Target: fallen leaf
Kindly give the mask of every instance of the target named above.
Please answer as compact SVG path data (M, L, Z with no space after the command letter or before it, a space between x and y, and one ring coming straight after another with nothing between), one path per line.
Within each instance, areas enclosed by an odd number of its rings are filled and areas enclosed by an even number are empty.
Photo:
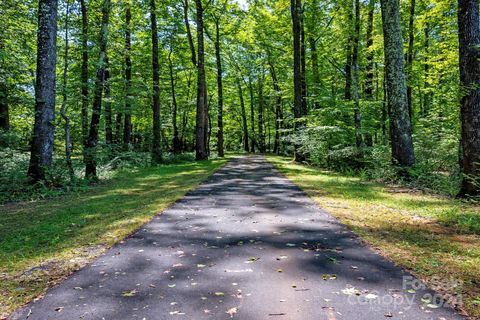
M237 312L237 308L236 307L232 307L234 308L230 308L229 311L228 309L226 313L230 315L231 318L233 318L234 314L238 313Z
M222 292L215 292L214 295L217 296L223 296L226 295Z
M125 290L122 294L122 296L126 297L130 297L135 296L138 292L135 288L134 290L126 291Z

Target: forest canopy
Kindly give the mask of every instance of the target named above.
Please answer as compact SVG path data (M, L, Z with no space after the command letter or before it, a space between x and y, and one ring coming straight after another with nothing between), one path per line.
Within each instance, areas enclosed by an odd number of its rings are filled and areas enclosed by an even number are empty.
M171 1L141 0L29 0L23 1L3 0L0 4L0 161L2 201L11 200L36 183L48 188L69 188L104 177L114 168L157 164L182 159L191 161L224 156L225 152L253 152L291 155L299 162L307 162L326 168L388 181L400 181L446 194L465 196L479 194L480 124L478 120L480 109L480 82L478 1L461 0L457 3L446 0L193 0Z

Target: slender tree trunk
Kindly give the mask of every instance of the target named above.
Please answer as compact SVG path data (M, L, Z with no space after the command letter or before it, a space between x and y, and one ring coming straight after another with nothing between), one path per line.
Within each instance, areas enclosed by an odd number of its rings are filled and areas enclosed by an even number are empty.
M153 82L152 108L153 114L153 133L152 156L152 162L155 164L163 161L162 156L161 126L160 96L160 85L159 62L159 55L158 32L156 12L156 4L155 0L150 0L151 35L152 39L152 68L153 74L152 78Z
M256 140L255 135L255 107L254 92L252 80L253 79L249 78L249 83L250 101L250 105L251 125L251 152L255 154L255 146Z
M57 0L39 0L38 19L37 48L37 74L35 88L35 119L31 149L31 153L28 174L33 181L45 180L47 171L52 167L53 161L54 135L56 70L56 47L57 25Z
M106 143L109 145L113 144L113 128L112 107L111 98L110 75L110 66L109 61L107 55L106 58L105 81L104 85L105 95L105 131Z
M238 90L240 103L242 119L243 129L243 138L244 150L249 153L249 137L248 130L247 117L245 108L245 104L243 94L243 90L241 84L240 79L236 79Z
M181 142L179 138L179 132L177 122L177 113L178 109L176 96L175 83L173 64L171 57L172 53L172 47L168 55L169 65L170 79L172 99L172 117L173 135L173 139L172 143L173 147L173 153L180 153L181 149Z
M291 0L292 29L293 31L293 44L294 66L294 107L293 107L295 122L295 132L298 132L306 126L302 118L306 115L303 108L304 102L303 96L302 75L302 59L301 28L302 30L301 21L301 15L302 7L301 0ZM305 155L299 151L300 146L295 143L295 160L300 162L305 160Z
M458 0L458 15L460 67L460 78L463 95L461 101L461 143L462 151L461 164L463 177L459 196L474 196L480 194L480 186L478 183L478 179L480 172L480 48L480 30L479 7L478 0Z
M66 162L68 170L71 183L73 183L75 179L74 171L72 163L71 154L70 123L70 118L66 115L67 97L68 97L67 92L68 67L69 51L69 18L70 4L68 0L66 2L65 30L64 59L63 73L62 94L62 103L60 112L61 116L65 122L65 128L64 126L65 136L65 152Z
M346 48L347 52L346 54L345 77L346 77L345 82L345 91L344 96L346 101L352 101L352 54L354 38L354 33L351 27L351 22L354 21L353 12L352 0L348 0L347 9L348 10L347 17L349 29L348 31L349 35L347 39L347 44Z
M314 99L314 105L317 110L320 106L319 98L320 98L321 79L319 69L318 56L316 40L312 37L310 37L309 40L311 55L312 68L314 87L313 85Z
M183 0L184 17L184 21L186 29L188 41L191 52L191 59L194 66L197 66L197 63L196 52L194 44L190 26L188 15L189 5L188 0Z
M99 61L96 76L92 114L88 139L87 144L87 149L85 153L86 173L86 178L92 180L97 180L96 159L96 151L98 140L98 129L100 120L102 105L102 98L104 86L106 65L106 56L108 36L108 32L110 8L110 0L104 0L102 12L102 21L100 39L100 48Z
M220 36L219 18L217 17L215 21L216 33L215 45L215 49L217 69L217 77L218 99L218 116L217 123L218 121L217 144L218 157L224 157L224 140L223 117L223 74L221 57Z
M365 97L368 101L373 99L373 91L374 69L374 52L372 48L373 44L373 31L374 13L376 0L370 0L369 4L369 8L367 20L366 43L366 49L365 47L366 55L366 68L365 91Z
M375 6L376 0L370 0L368 8L367 26L366 37L366 66L365 87L364 92L366 100L372 101L374 97L373 98L374 76L374 61L373 40L373 27ZM365 133L365 144L370 147L373 146L373 140L371 132L367 129ZM378 97L378 87L376 91ZM378 76L377 78L377 87L378 85Z
M208 114L207 103L207 94L205 68L204 39L203 8L201 0L196 0L196 12L198 52L197 79L197 103L196 126L196 160L203 160L208 158L207 147Z
M415 160L413 147L411 123L408 110L407 94L404 65L402 34L400 22L399 0L381 0L382 15L384 35L384 44L388 101L389 106L391 109L391 125L392 131L391 135L392 155L395 164L405 169L412 166ZM406 174L406 170L402 170L401 174Z
M81 40L82 52L81 75L81 93L82 99L81 118L82 130L83 146L85 150L87 147L87 143L89 131L88 124L89 87L88 83L89 79L88 68L88 21L87 8L84 0L80 0L82 23Z
M305 32L303 6L299 3L301 10L299 13L300 15L300 24L301 32L300 30L301 54L301 76L302 98L302 111L303 115L307 115L307 109L308 111L307 102L307 93L306 70L306 53ZM300 2L301 0L296 0Z
M430 30L430 26L428 21L425 26L425 30L424 31L425 35L424 50L425 54L424 63L424 82L423 105L423 116L427 116L429 112L430 107L431 95L429 81L429 62Z
M271 59L269 59L270 73L272 78L273 88L275 92L276 96L275 115L275 137L273 153L280 154L280 133L282 118L282 112L281 108L282 104L282 98L281 91L279 86L275 68L273 63Z
M412 86L413 76L412 69L414 53L414 25L416 0L410 0L410 12L409 19L408 42L408 46L406 58L406 63L407 85L407 97L408 107L410 119L413 119L413 113L412 92L413 88Z
M355 22L353 42L352 51L352 82L353 86L354 106L354 119L355 131L356 147L361 148L363 144L361 128L361 117L359 101L359 79L358 52L359 48L360 26L360 0L355 0Z
M132 125L131 114L132 110L131 101L132 74L131 49L131 4L130 0L127 0L126 3L125 20L126 24L125 31L125 79L126 83L125 92L125 103L124 126L124 134L123 138L124 148L128 150L131 143L132 137Z
M119 145L120 145L123 137L123 129L122 125L123 121L123 116L121 112L119 112L116 114L115 121L115 143Z
M259 152L261 153L265 153L266 151L265 146L265 142L264 119L264 98L263 91L264 83L263 85L264 80L263 69L261 74L258 80L258 135L258 142Z
M8 95L8 91L7 76L5 68L1 66L0 71L0 131L8 132L10 129L10 119L9 112ZM5 67L5 44L4 39L0 35L0 65Z

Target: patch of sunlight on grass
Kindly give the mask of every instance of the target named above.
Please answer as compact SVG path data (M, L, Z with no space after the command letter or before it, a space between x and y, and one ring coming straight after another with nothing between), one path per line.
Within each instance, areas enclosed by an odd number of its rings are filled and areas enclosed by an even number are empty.
M85 265L118 241L129 235L154 216L185 195L186 192L196 186L224 164L226 160L212 160L192 163L183 163L159 166L137 170L133 172L124 171L116 175L114 179L79 194L73 194L52 200L1 206L0 229L0 319L25 303L40 295L50 286L77 269Z
M463 298L463 307L473 316L480 317L480 309L474 302L480 298L480 213L479 208L454 199L426 194L396 186L389 186L373 182L365 182L358 178L345 176L316 168L295 164L286 158L269 156L268 160L280 171L300 187L318 204L356 232L381 252L385 256L412 272L435 289L444 294L461 294ZM456 278L463 281L463 287L446 290L435 285L435 277L446 279Z

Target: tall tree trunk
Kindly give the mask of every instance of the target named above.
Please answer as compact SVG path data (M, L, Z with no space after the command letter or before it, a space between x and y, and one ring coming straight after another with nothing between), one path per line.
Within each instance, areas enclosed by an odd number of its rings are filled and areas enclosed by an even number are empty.
M96 76L92 113L89 134L87 144L87 149L85 153L86 172L86 178L92 180L97 180L96 161L96 149L98 141L98 129L100 120L102 105L102 98L104 86L106 65L106 56L108 36L108 32L110 8L110 0L104 0L102 11L102 21L100 39L100 46L99 61Z
M282 112L281 108L282 102L282 98L281 91L279 86L275 68L273 63L271 59L269 59L270 73L272 78L273 88L275 92L276 97L275 112L275 137L273 153L280 154L280 133L282 118Z
M314 100L314 105L317 110L320 106L320 102L319 101L320 97L321 79L319 69L318 56L316 40L312 37L310 37L309 40L311 55L312 68L313 78L314 86L313 84Z
M172 118L173 134L172 147L174 153L180 153L181 149L181 142L179 136L179 132L177 122L177 113L178 109L176 95L174 74L172 58L171 57L173 48L172 46L168 56L169 64L170 79L172 99Z
M395 164L405 169L412 166L415 160L413 147L411 123L408 110L407 94L404 65L402 34L400 22L399 0L381 0L382 15L384 35L384 45L386 72L388 99L388 103L391 110L391 136L392 156ZM406 174L406 170L402 170L401 174Z
M458 26L459 30L460 78L463 95L461 101L461 143L462 151L461 164L463 177L459 196L472 196L480 194L480 187L478 183L478 179L480 172L480 61L480 32L479 5L478 0L458 0Z
M406 58L406 63L407 85L407 97L408 107L410 119L413 119L413 113L412 92L413 88L412 86L413 76L412 69L414 53L414 25L416 0L410 0L410 12L409 19L408 42L408 46Z
M88 68L88 21L87 8L84 0L80 0L82 23L81 40L82 52L81 75L81 93L82 99L81 118L82 130L83 146L85 150L87 147L88 133L88 123L89 87L88 83L89 79Z
M293 107L295 122L295 132L298 132L306 126L302 118L305 116L303 107L304 101L303 97L302 74L302 60L301 27L301 15L302 7L301 0L291 0L292 29L293 31L293 44L294 66L294 107ZM305 160L305 155L299 151L300 146L295 143L295 160L300 162Z
M255 107L254 92L252 80L253 79L249 78L249 83L250 101L250 105L251 125L251 152L254 153L255 151L255 146L256 140L255 135Z
M8 92L7 77L5 68L0 68L0 131L8 132L10 128L9 106L8 101ZM0 59L1 66L5 66L5 61L4 57L5 49L4 39L0 37Z
M124 134L123 138L124 148L128 150L131 143L132 137L132 127L131 114L132 110L131 101L132 74L131 49L131 4L130 0L127 0L126 3L125 20L126 24L125 29L125 79L126 83L125 92L125 103L124 126Z
M366 55L366 68L365 91L365 97L368 101L373 99L373 91L374 69L374 52L372 48L373 44L373 31L374 13L376 0L370 0L369 4L369 8L367 21L366 40L366 49L365 47Z
M425 33L424 52L425 56L424 61L424 82L423 105L423 116L427 116L429 112L432 93L430 92L429 77L429 57L430 35L430 25L427 21L424 32Z
M153 116L153 133L152 156L152 163L159 163L163 161L162 156L161 124L160 99L160 86L159 63L159 53L158 32L156 12L156 4L155 0L150 0L151 35L152 39L152 68L153 74L152 78L153 82L152 108Z
M106 58L105 81L104 87L105 93L105 131L106 143L109 145L113 144L113 129L112 106L111 98L110 75L110 66L109 61L107 55Z
M55 107L56 65L57 8L58 5L57 0L39 0L38 19L37 48L37 74L35 88L35 120L33 132L33 136L28 174L33 181L37 181L44 180L47 171L51 168L53 160Z
M348 0L347 5L347 10L348 10L347 14L348 26L349 27L348 31L348 35L346 48L347 52L346 53L345 76L345 89L344 96L346 101L352 101L352 54L354 38L354 33L351 26L351 22L354 21L353 12L353 0Z
M191 52L191 59L194 66L197 66L197 63L196 52L194 44L190 26L188 15L189 5L188 0L183 0L184 20L185 25L187 34L188 41Z
M197 41L198 48L197 83L197 103L196 126L196 160L203 160L208 158L207 147L208 114L207 105L207 94L205 68L204 39L204 34L203 11L202 0L195 0L196 2Z
M361 117L359 101L359 77L358 52L359 48L360 26L360 0L355 0L355 23L353 40L352 53L352 82L353 86L354 106L354 119L355 133L356 147L361 148L363 144L361 129Z
M264 96L263 91L264 83L263 85L264 79L263 69L261 74L258 80L258 135L258 144L259 152L261 153L266 153L265 142L264 119Z
M219 18L217 17L215 21L216 34L215 45L215 49L217 69L217 77L218 99L218 117L217 121L218 125L217 140L217 149L219 157L224 157L224 140L223 117L223 74L221 57L220 36Z
M367 26L366 37L366 66L365 87L364 91L366 99L370 101L374 100L373 99L374 75L374 61L373 40L373 27L375 6L376 0L370 0L368 8ZM365 141L366 145L370 147L373 146L373 141L371 132L367 129L365 133ZM376 92L378 96L378 87ZM377 80L378 83L378 77Z
M115 120L115 143L119 145L121 144L123 137L123 129L122 125L123 121L123 114L120 112L119 111L116 115Z
M301 12L299 12L300 16L300 24L301 32L300 30L301 54L301 77L302 97L302 112L305 116L307 113L307 93L306 70L306 49L305 36L304 13L304 9L300 3ZM302 0L296 0L300 2Z
M62 103L60 112L61 116L65 122L65 128L64 126L65 136L65 152L66 162L68 170L71 183L73 183L75 178L74 171L72 163L71 154L70 124L70 120L66 113L67 99L68 95L67 94L68 65L69 53L69 20L70 4L68 0L66 2L66 7L65 26L64 30L65 34L64 53L63 78L62 89Z
M249 137L248 130L247 117L245 108L245 104L243 95L243 91L240 80L239 78L236 79L238 90L240 103L242 119L243 129L243 138L244 150L249 153Z

